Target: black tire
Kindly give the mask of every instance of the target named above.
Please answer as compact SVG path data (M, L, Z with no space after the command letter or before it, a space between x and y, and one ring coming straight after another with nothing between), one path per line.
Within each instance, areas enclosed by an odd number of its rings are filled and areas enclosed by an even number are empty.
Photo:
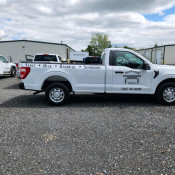
M171 105L175 104L175 83L171 82L167 82L159 86L157 90L155 96L156 94L156 98L157 100L160 104Z
M12 67L14 68L11 68L11 72L10 76L13 77L17 76L16 75L16 68Z
M59 106L64 104L69 100L69 96L70 96L68 87L65 84L61 83L54 83L50 84L46 89L45 92L45 96L49 103L53 105Z

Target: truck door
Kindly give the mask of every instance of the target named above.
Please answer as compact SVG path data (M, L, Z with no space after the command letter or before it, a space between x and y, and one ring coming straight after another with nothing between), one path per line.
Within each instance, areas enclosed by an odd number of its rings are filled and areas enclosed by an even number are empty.
M10 64L9 66L8 62L4 57L0 56L0 61L4 62L3 63L3 72L5 73L10 72Z
M141 58L130 52L126 51L119 51L113 50L111 55L112 57L112 64L112 77L113 81L112 86L112 92L117 93L127 93L144 94L149 93L151 89L151 85L153 77L153 72L150 67L150 70L143 69L143 67L145 63Z

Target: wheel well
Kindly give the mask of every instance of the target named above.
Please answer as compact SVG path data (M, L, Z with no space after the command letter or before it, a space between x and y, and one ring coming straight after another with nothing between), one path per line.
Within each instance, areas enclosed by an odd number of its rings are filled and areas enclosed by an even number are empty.
M12 66L11 69L13 68L17 69L16 68L15 66Z
M71 91L72 93L72 86L70 82L65 78L60 76L53 76L48 78L44 81L44 82L41 89L44 90L51 84L56 82L60 82L64 84L68 87L70 93Z
M159 84L156 89L155 94L156 92L161 85L168 82L172 82L175 83L175 79L174 78L171 78L164 80L161 82Z

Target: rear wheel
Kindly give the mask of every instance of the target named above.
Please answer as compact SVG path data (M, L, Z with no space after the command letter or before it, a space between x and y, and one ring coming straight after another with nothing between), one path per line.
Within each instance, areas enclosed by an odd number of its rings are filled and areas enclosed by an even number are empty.
M16 75L16 68L11 68L11 75L10 73L11 77L15 77Z
M170 105L175 104L175 83L171 82L167 82L167 83L162 84L158 89L156 93L156 97L158 102L162 104Z
M48 86L45 92L45 96L47 100L48 100L50 104L60 106L58 105L62 105L65 104L68 100L70 95L69 94L69 90L67 86L62 83L52 83L52 84Z

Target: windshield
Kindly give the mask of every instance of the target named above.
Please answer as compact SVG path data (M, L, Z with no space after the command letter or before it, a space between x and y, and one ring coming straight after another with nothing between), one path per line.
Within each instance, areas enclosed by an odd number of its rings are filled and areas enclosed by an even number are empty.
M4 57L0 56L0 60L4 62L2 63L8 63L8 62Z
M56 55L36 55L34 61L57 61Z

